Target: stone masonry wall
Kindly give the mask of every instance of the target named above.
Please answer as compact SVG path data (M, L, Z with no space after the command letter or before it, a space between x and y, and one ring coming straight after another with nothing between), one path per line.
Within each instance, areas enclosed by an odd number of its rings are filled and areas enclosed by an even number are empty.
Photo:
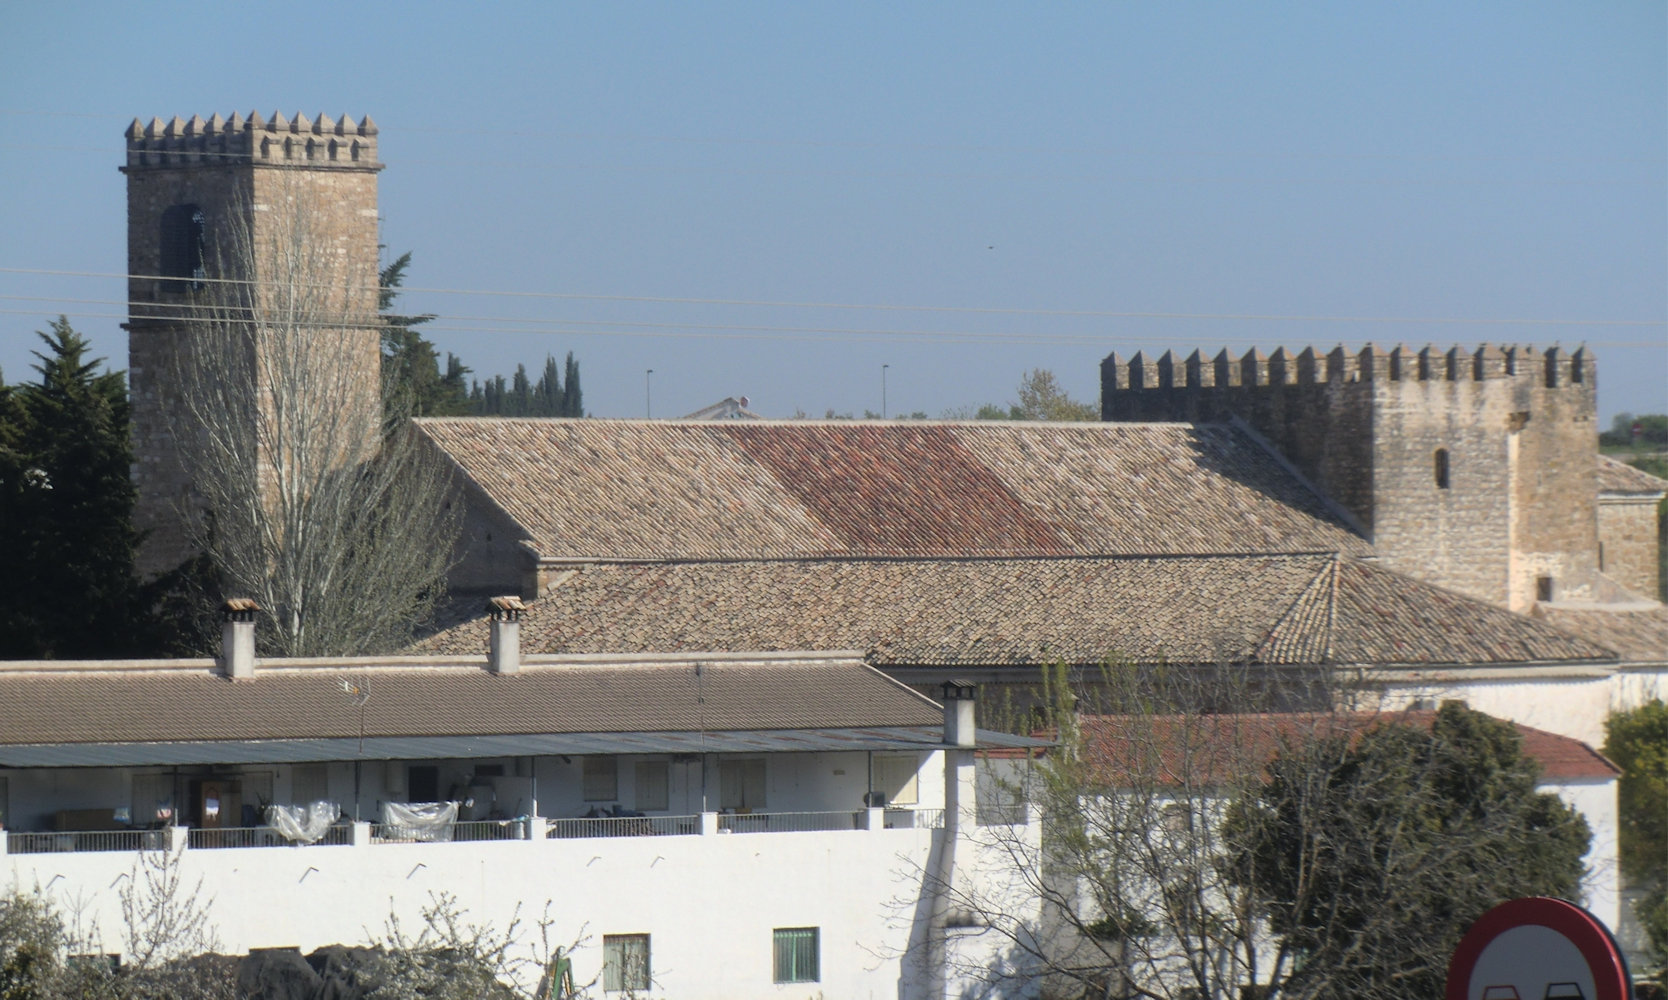
M140 555L140 570L149 576L169 570L191 555L185 520L199 509L180 455L193 447L195 432L178 407L177 366L193 352L192 339L212 329L201 321L207 304L226 301L223 289L241 287L164 276L163 216L171 207L193 205L203 211L204 278L255 279L234 259L240 231L259 241L275 219L305 204L310 232L320 233L358 289L343 305L351 313L375 317L378 251L376 127L368 117L362 120L273 116L269 122L258 114L242 117L140 122L136 119L126 132L128 205L129 363L137 527L150 533ZM356 333L335 363L372 380L379 379L379 333L368 322L362 336ZM378 414L367 413L372 428Z
M1621 585L1646 598L1659 598L1661 585L1658 543L1657 499L1649 497L1611 497L1600 497L1597 507L1598 530L1602 556L1602 571Z
M1553 599L1580 596L1592 588L1597 567L1595 412L1596 368L1589 353L1484 346L1476 351L1396 348L1388 352L1369 345L1359 352L1249 352L1242 357L1190 355L1187 359L1109 356L1102 364L1102 419L1216 421L1239 417L1260 432L1303 474L1358 521L1384 561L1413 576L1518 610L1527 609L1550 586Z

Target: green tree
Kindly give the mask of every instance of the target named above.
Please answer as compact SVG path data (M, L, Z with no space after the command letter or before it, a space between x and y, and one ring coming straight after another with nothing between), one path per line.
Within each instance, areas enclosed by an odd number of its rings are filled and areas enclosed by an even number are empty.
M1658 699L1630 711L1612 714L1607 721L1604 753L1623 770L1618 789L1620 866L1627 884L1645 891L1635 910L1652 944L1658 975L1668 986L1668 706Z
M413 256L406 252L383 268L379 275L379 311L383 321L382 338L384 403L390 417L409 416L453 416L469 412L466 375L470 372L455 356L448 354L445 374L440 371L437 352L432 343L418 333L415 328L433 320L434 314L404 315L394 313L393 308Z
M559 415L565 417L584 417L584 413L579 364L570 350L566 355L562 406Z
M1447 959L1470 924L1498 902L1527 894L1578 898L1590 832L1584 820L1554 795L1535 791L1539 768L1521 752L1521 741L1512 725L1449 702L1438 711L1429 730L1406 725L1378 725L1361 734L1329 736L1283 747L1268 768L1268 781L1233 812L1234 878L1255 890L1283 947L1272 973L1281 993L1296 997L1347 997L1374 1000L1418 1000L1442 994Z
M133 655L150 647L145 611L148 595L135 576L133 559L139 539L130 521L135 498L128 471L131 463L126 385L122 373L101 369L103 358L87 358L87 343L62 316L41 337L46 350L35 352L39 381L14 388L0 387L0 524L0 563L8 568L0 577L0 658L53 658Z

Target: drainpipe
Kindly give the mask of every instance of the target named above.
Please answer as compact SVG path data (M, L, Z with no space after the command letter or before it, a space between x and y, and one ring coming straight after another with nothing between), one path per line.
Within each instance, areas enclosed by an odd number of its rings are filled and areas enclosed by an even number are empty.
M521 670L520 656L519 627L526 606L519 597L511 595L491 598L487 608L490 618L490 638L488 664L489 672L498 675L513 675Z
M928 931L928 968L935 981L929 985L929 995L942 1000L947 997L952 970L948 944L948 928L968 924L967 914L958 912L954 904L957 878L956 853L963 829L974 825L975 803L973 781L973 751L977 744L975 711L976 687L971 682L951 680L941 686L944 714L943 741L945 802L943 832L938 856L931 875L931 889L934 895Z
M222 605L222 637L221 668L226 677L235 681L253 681L255 671L255 616L260 607L253 600L245 598L232 598Z

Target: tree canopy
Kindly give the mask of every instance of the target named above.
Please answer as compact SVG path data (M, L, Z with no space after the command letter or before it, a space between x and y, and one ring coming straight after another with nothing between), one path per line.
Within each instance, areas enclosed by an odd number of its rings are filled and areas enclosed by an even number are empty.
M131 460L127 391L123 374L102 367L104 358L87 358L87 343L62 316L41 337L45 350L35 352L38 381L13 387L0 383L0 524L0 561L7 569L0 577L0 658L72 658L131 655L154 648L157 638L147 624L148 595L134 574L134 554L140 539L130 523L135 494L129 476Z
M1618 789L1620 865L1627 883L1644 891L1635 911L1652 944L1659 977L1668 980L1668 706L1658 699L1630 711L1612 714L1606 724L1607 737L1603 752L1624 771Z

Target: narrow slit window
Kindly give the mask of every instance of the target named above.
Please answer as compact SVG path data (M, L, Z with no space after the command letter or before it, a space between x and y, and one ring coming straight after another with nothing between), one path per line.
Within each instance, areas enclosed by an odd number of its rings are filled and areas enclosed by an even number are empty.
M1440 448L1435 451L1433 460L1435 485L1440 489L1450 489L1450 461L1448 449Z
M1555 592L1554 578L1550 576L1541 576L1536 578L1536 590L1537 600L1541 602L1550 602L1554 600Z
M161 276L166 279L165 287L168 291L179 292L200 290L206 277L205 256L206 215L196 204L181 204L166 209L161 216L159 238L159 263Z

